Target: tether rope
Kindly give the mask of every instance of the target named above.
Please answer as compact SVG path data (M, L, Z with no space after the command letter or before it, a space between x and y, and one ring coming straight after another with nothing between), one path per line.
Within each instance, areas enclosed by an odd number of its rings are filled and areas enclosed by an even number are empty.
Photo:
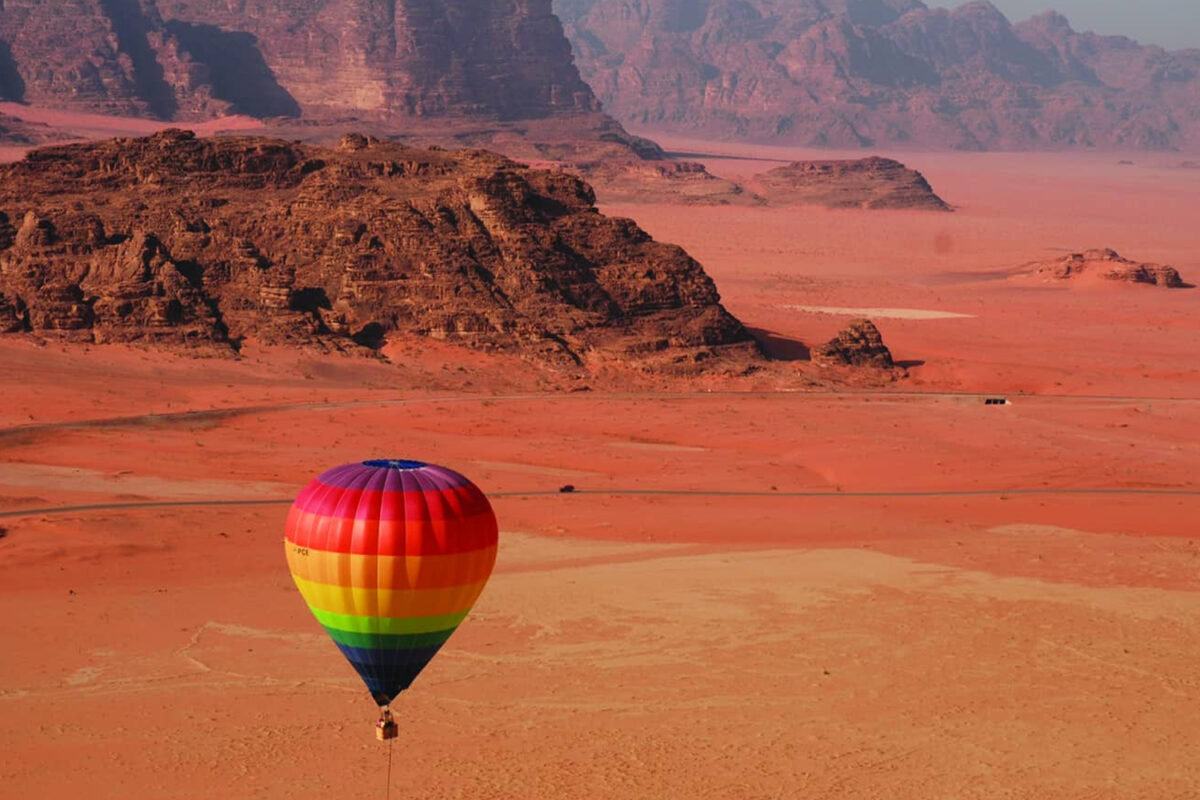
M390 800L391 781L392 755L394 739L388 739L388 753L386 777L386 781L385 800Z

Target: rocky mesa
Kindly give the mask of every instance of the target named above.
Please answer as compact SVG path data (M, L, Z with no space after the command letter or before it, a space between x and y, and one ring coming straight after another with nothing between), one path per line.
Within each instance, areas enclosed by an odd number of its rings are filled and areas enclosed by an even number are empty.
M678 247L655 242L632 221L599 214L591 188L573 175L527 168L492 153L416 149L352 134L335 150L254 137L202 139L178 130L149 137L43 148L0 170L0 330L15 333L34 331L94 342L144 341L175 346L233 349L248 338L331 347L375 346L408 336L437 337L479 348L521 353L542 361L566 365L606 362L689 365L716 357L758 359L758 350L744 327L721 306L716 288L701 266Z
M1027 265L1022 271L1022 276L1047 281L1061 281L1083 279L1097 279L1122 283L1145 284L1166 288L1184 288L1188 286L1174 267L1152 263L1137 262L1122 256L1114 250L1105 248L1088 250L1081 253L1074 253L1062 258Z
M832 160L796 162L776 168L755 177L751 182L751 188L773 205L814 205L833 208L951 211L951 207L935 193L923 175L894 160L877 157L856 160Z
M1200 50L1170 52L1121 37L1076 32L1061 14L1047 13L1015 25L989 2L968 2L955 9L931 8L918 0L555 0L585 77L607 109L622 121L655 130L806 145L863 147L894 144L973 149L1101 148L1161 150L1200 150Z

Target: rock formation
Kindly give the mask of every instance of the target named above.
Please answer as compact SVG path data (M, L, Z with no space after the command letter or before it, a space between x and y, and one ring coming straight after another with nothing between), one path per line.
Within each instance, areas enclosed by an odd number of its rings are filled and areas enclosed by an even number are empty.
M1074 253L1063 258L1029 265L1026 270L1026 274L1047 280L1069 280L1084 277L1093 277L1112 281L1155 285L1164 288L1182 288L1186 286L1178 271L1173 267L1150 263L1141 263L1124 258L1112 249L1093 249L1080 253Z
M642 126L685 133L828 146L871 146L897 144L978 149L1090 147L1152 150L1200 149L1200 50L1169 52L1125 38L1074 32L1064 17L1050 12L1014 26L989 2L969 2L954 10L928 8L918 0L556 0L585 77L611 114Z
M6 146L27 147L57 141L63 141L73 138L56 131L46 124L33 123L4 114L0 114L0 145Z
M44 106L92 112L183 120L202 119L233 112L262 117L398 117L463 115L518 119L598 111L598 104L573 64L569 45L548 0L272 0L8 0L0 5L0 99L25 101Z
M892 369L895 365L890 351L883 342L881 335L876 326L869 319L855 319L833 339L811 351L811 361L821 367L868 367L882 369Z
M874 157L860 160L795 162L754 177L752 188L773 205L818 205L830 208L902 209L949 211L951 207L937 196L922 174L894 160Z
M20 145L29 144L30 140L22 132L19 127L18 122L10 117L0 114L0 145Z
M714 176L701 163L664 159L635 159L615 155L608 157L573 165L597 190L604 202L669 203L692 205L762 205L764 201L735 182Z
M678 247L655 242L631 221L599 215L589 186L562 172L531 170L494 154L416 149L352 134L336 150L256 138L200 139L179 130L153 137L44 148L0 170L0 330L29 330L96 342L136 341L235 349L245 338L333 347L377 344L407 336L436 337L565 364L608 360L681 364L716 357L759 358L748 331L720 305L716 287L700 266Z

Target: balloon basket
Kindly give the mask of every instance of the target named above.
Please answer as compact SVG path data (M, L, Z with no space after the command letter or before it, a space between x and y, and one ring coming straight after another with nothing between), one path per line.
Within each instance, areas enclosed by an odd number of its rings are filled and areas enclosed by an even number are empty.
M397 738L398 734L398 726L392 718L389 710L384 710L375 726L376 734L376 738L380 741L385 741Z

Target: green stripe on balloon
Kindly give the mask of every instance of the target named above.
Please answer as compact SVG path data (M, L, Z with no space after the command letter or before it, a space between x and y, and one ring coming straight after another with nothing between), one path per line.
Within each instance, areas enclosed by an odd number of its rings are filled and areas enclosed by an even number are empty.
M324 627L353 632L393 635L424 633L452 630L458 626L468 613L470 609L450 614L419 617L377 617L335 613L313 608L312 613Z

